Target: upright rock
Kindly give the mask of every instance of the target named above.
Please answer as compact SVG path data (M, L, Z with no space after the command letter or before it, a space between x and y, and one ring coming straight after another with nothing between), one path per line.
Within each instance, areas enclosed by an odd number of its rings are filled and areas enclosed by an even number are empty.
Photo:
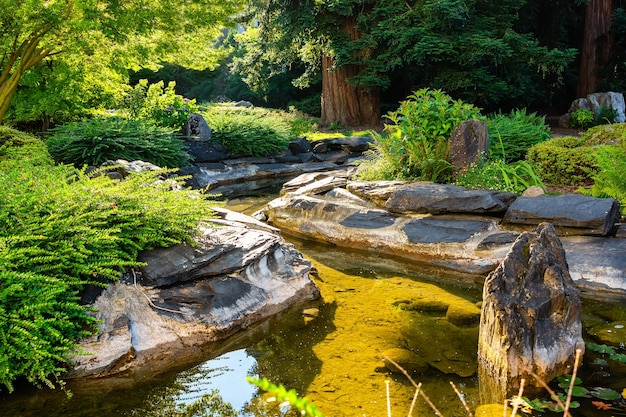
M487 154L489 143L489 136L486 122L475 119L471 119L460 124L454 131L449 140L449 152L448 161L455 167L462 170L479 161Z
M576 350L584 351L581 320L581 304L579 293L570 276L564 250L553 226L547 222L538 226L534 232L525 232L520 235L503 261L486 279L483 290L483 300L478 347L478 360L482 401L501 403L503 399L519 390L521 378L525 379L525 392L529 395L540 390L541 384L532 376L531 371L547 383L559 375L571 373Z

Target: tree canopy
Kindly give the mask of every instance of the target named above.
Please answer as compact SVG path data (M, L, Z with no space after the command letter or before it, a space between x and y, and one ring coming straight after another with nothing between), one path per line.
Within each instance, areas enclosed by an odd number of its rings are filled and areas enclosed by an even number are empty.
M97 97L119 94L107 81L115 81L129 69L154 67L161 62L178 62L190 68L199 69L217 65L219 56L212 47L220 29L239 8L241 2L237 0L218 1L214 0L184 1L163 0L155 1L125 0L0 0L0 19L2 26L0 33L0 122L4 118L20 84L24 87L23 92L28 93L28 87L36 86L41 93L43 84L50 84L44 99L53 101L59 85L63 86L61 98L66 100L65 105L71 105L72 98L67 92L78 93L80 89L72 88L78 83L89 86L88 90L97 90ZM42 106L46 103L36 98L30 102L35 106ZM88 98L88 94L72 97L78 101ZM55 102L61 109L63 103Z
M247 54L238 61L240 71L245 63L248 83L266 82L267 78L261 75L269 67L276 73L295 63L304 63L306 69L296 82L302 85L309 82L321 73L322 77L349 66L355 68L347 79L351 85L367 89L386 89L403 83L404 94L421 87L441 88L454 96L483 106L496 108L504 102L515 102L521 107L537 101L560 85L564 71L576 55L576 49L552 48L539 44L532 34L519 32L515 27L519 10L526 4L526 0L420 0L409 2L402 0L363 1L359 0L340 0L329 2L290 0L269 0L264 3L254 2L256 9L248 16L258 22L258 27L240 37ZM325 55L332 57L332 65L324 71L319 60Z

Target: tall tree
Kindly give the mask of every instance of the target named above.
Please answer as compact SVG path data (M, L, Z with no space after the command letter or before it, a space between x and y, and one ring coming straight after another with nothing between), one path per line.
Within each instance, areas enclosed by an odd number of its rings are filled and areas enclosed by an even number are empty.
M591 93L596 92L600 84L600 69L608 63L612 55L613 43L611 31L611 19L616 7L616 0L588 0L585 18L585 24L581 56L581 60L577 93L578 97L584 97Z
M371 107L378 106L378 92L394 84L401 72L406 92L423 87L441 88L457 98L494 109L509 105L524 106L548 99L549 91L560 86L564 69L573 60L576 50L543 47L530 33L519 33L514 30L517 14L526 0L416 0L409 2L402 0L338 0L331 2L314 2L302 0L269 0L265 3L256 2L249 15L259 23L254 42L243 46L256 58L259 68L265 64L283 69L297 59L309 66L299 81L309 81L312 75L321 73L324 88L322 94L322 125L337 121L339 109L345 113L344 124L355 125L373 124Z
M147 1L137 0L17 0L0 0L0 123L4 118L24 76L38 64L63 55L71 55L73 60L89 63L106 57L106 63L116 69L137 69L146 65L154 65L160 61L183 60L185 64L199 66L208 58L203 45L210 45L222 23L238 9L238 0L217 1L213 0L176 1L172 0Z

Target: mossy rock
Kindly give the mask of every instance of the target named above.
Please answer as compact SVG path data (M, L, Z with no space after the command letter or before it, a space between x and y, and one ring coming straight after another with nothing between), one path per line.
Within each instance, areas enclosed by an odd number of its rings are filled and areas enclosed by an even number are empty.
M535 145L528 150L526 158L534 167L545 183L564 186L569 185L587 185L592 183L592 178L599 170L596 154L596 147L588 145L582 139L571 136L557 138Z
M626 306L614 306L608 309L603 308L600 310L594 312L595 314L604 319L610 321L626 321Z
M407 349L394 348L383 351L383 363L388 370L394 373L402 373L402 371L392 362L387 359L388 358L396 363L409 374L420 374L426 372L429 367L428 363L421 358L421 357Z
M502 404L485 404L479 405L476 409L474 413L475 417L502 417L504 414L508 417L512 415L512 411L513 411L510 407L506 407ZM520 416L517 413L516 416Z
M446 314L446 317L450 323L457 325L473 325L478 324L480 320L481 310L473 303L464 300L459 302L450 304Z
M445 314L447 311L450 304L449 300L437 299L417 299L419 300L414 300L410 303L402 306L401 308L402 310L435 313L440 313Z
M611 145L621 145L626 137L626 123L614 123L616 124L603 125L592 127L581 135L581 139L585 146Z
M474 375L477 369L478 326L457 326L451 323L447 319L440 317L427 317L423 316L418 318L414 317L407 317L401 328L401 333L404 338L409 349L417 354L431 366L446 374L456 374L462 377L468 377Z
M619 346L626 341L626 321L617 321L606 324L596 325L587 331L591 335L601 343L614 346Z

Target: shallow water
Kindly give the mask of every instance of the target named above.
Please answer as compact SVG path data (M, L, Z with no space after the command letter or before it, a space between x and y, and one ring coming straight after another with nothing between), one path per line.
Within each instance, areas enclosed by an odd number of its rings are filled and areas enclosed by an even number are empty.
M386 381L389 381L389 400L393 415L407 415L415 389L403 375L389 373L383 366L382 353L386 349L407 346L407 329L411 329L410 339L420 339L422 354L441 352L450 363L441 365L443 371L432 369L414 377L444 416L467 415L451 386L451 380L463 394L471 410L478 405L478 380L473 376L462 378L446 372L446 365L467 367L476 352L477 325L450 326L441 312L420 313L401 308L412 300L446 300L450 302L473 304L480 302L482 285L471 276L453 275L376 255L344 250L287 238L314 263L317 271L313 278L322 293L322 299L284 313L255 327L253 331L227 346L217 346L204 360L140 382L119 380L85 381L67 386L74 393L71 399L60 391L37 390L21 387L12 395L1 395L0 416L175 416L177 410L189 405L216 389L217 395L210 403L215 405L226 401L245 416L283 416L287 409L265 401L266 396L244 380L247 375L265 377L309 397L326 416L387 416ZM597 312L606 312L609 306L585 301L585 325L590 326L606 320ZM622 368L612 369L611 387L621 391L626 385L626 371ZM435 415L423 399L418 399L413 415ZM576 415L599 416L587 400L586 411L576 410ZM250 211L247 201L241 200L230 206L244 212Z

